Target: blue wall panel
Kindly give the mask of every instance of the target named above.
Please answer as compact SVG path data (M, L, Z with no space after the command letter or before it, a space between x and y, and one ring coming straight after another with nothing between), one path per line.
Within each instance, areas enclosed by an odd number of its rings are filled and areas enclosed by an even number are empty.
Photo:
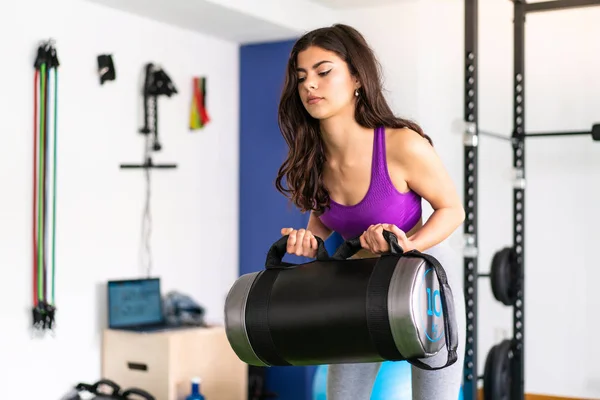
M300 213L286 198L275 189L274 181L278 170L286 155L286 147L277 124L277 109L284 78L286 62L293 42L278 42L265 44L241 46L240 83L241 87L240 128L240 270L242 274L263 269L268 248L280 237L280 230L284 227L305 227L308 221L308 215ZM304 262L301 258L290 257L285 260L296 262Z

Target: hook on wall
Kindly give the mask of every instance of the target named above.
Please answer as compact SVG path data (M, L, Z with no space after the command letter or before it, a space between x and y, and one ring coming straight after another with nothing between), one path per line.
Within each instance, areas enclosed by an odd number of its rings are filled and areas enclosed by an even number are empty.
M145 74L142 92L144 107L144 125L139 131L149 139L152 134L150 146L146 146L144 165L121 164L121 168L168 168L176 168L176 164L154 164L148 153L148 147L154 152L162 150L162 145L159 139L158 126L158 96L164 96L171 97L178 92L173 82L166 72L160 67L152 63L148 63L145 67Z
M159 140L158 127L158 110L157 97L164 96L170 97L178 92L171 79L163 69L149 62L145 68L146 73L145 77L143 90L144 106L144 125L140 130L141 134L154 134L154 140L152 147L154 151L160 151L162 146Z

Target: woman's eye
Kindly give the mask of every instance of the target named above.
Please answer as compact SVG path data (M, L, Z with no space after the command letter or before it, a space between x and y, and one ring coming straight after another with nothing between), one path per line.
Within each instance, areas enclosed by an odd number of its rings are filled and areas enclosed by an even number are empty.
M332 69L318 73L319 76L323 77L327 75L328 75L331 70ZM300 83L306 80L306 77L298 77L297 80L298 83Z

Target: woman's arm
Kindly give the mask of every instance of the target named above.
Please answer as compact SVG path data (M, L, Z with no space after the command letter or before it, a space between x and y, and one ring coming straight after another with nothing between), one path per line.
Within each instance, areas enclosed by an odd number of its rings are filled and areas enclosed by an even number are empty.
M465 212L454 184L433 146L424 138L412 130L404 129L390 136L390 145L396 150L388 152L393 162L400 166L405 176L405 180L410 188L431 204L434 212L423 226L408 239L411 248L423 251L440 243L453 233L463 222L465 218Z

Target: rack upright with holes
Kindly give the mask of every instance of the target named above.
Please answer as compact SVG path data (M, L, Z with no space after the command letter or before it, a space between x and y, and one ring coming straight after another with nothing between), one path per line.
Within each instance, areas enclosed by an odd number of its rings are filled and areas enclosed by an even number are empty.
M464 228L465 241L464 258L464 286L466 302L467 331L465 349L464 374L464 400L474 400L478 398L477 316L478 308L478 278L482 276L478 272L478 231L477 227L478 173L478 146L479 142L478 115L478 0L465 0L465 85L464 120L466 124L464 139L464 205L466 213ZM513 245L517 252L518 274L516 281L516 300L513 310L513 355L511 369L511 379L510 398L516 400L524 400L523 313L524 280L523 265L524 228L524 196L525 192L524 179L524 114L524 14L523 3L517 0L515 4L514 37L514 127L512 140L513 148L513 164L517 177L513 190Z
M514 295L513 318L512 356L509 367L510 400L524 400L524 350L525 234L525 138L532 137L583 135L591 135L595 141L600 140L600 124L594 125L591 131L573 132L525 133L525 29L526 15L530 13L568 9L600 5L600 0L556 0L528 3L524 0L511 0L514 4L513 37L514 44L513 73L513 128L511 138L503 137L513 146L513 165L515 176L513 188L513 246L515 269L516 273L512 282ZM479 130L478 110L478 0L465 0L465 70L464 119L465 123L464 142L464 206L466 213L464 228L465 241L464 256L464 289L466 301L467 335L464 347L465 351L463 391L465 400L477 400L478 392L477 321L478 278L490 275L478 274L478 231L477 227L478 173L478 154L479 134L503 138L499 135Z
M477 218L478 180L478 136L477 132L478 116L478 82L477 57L478 37L477 33L478 25L478 0L465 0L465 67L464 118L466 129L464 137L464 206L466 215L464 226L465 247L464 252L464 290L466 305L466 318L467 323L466 342L463 347L465 352L463 384L463 395L465 400L474 400L478 399L477 374L477 347L478 343L477 334L478 260L477 256L478 240Z

